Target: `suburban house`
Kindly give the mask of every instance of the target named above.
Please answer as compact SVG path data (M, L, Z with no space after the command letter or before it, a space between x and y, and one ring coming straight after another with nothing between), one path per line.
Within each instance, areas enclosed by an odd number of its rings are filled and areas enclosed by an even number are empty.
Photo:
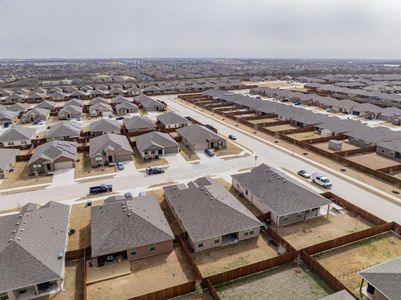
M35 108L31 110L22 115L21 120L22 123L36 123L42 121L46 121L48 118L50 114L50 110L41 108Z
M171 129L178 128L190 125L192 123L187 119L174 112L167 112L163 114L158 116L157 115L157 120L163 129Z
M2 99L1 98L1 103L8 104L12 104L17 103L23 101L25 101L26 98L27 97L16 93L9 95Z
M89 152L89 157L90 157L92 166L95 167L114 163L124 161L130 161L132 158L133 151L131 146L126 136L115 134L104 134L90 139Z
M62 290L65 268L65 256L67 244L67 238L70 206L55 202L49 202L41 207L37 204L29 203L22 207L19 213L11 214L0 217L0 227L2 231L0 238L0 299L31 299L56 293Z
M118 96L118 95L122 96L126 94L125 90L124 90L121 88L112 88L111 90L110 88L109 95L112 96Z
M387 108L382 108L380 113L377 118L381 120L389 122L393 122L397 119L399 123L401 119L401 109L400 109L396 107L385 107Z
M106 104L110 104L110 101L107 99L99 97L98 97L91 99L89 103L90 106L100 103Z
M333 111L336 112L340 112L346 114L350 114L353 110L353 108L357 106L360 103L350 100L338 100L337 103L332 106Z
M369 299L376 300L394 300L401 299L401 257L399 257L385 262L366 269L357 273L362 277L361 290L364 295ZM365 279L369 285L363 288L363 286Z
M222 149L226 147L226 140L215 133L209 129L205 127L200 125L195 124L177 129L178 136L181 137L182 143L190 149L194 151L200 150L211 149L209 148L216 149Z
M11 127L9 128L0 135L0 143L2 147L8 147L27 146L31 145L31 142L32 138L36 136L36 129L22 126L14 126L16 127Z
M331 202L323 197L295 181L281 172L264 164L254 168L249 172L238 174L232 176L232 185L238 193L244 197L263 214L269 214L268 220L277 226L281 226L302 221L320 216L320 210L323 206L329 208Z
M108 95L109 94L108 91L105 91L98 89L94 90L90 90L89 92L89 95L92 97L103 97Z
M387 128L383 127L377 127L371 128L366 126L362 126L346 134L350 143L352 143L361 147L365 147L374 146L380 143L394 140L401 139L401 132L393 131Z
M169 134L153 131L136 137L136 147L138 148L139 152L143 159L150 159L159 158L167 154L175 153L179 153L179 145Z
M112 107L108 104L102 103L97 103L89 106L89 113L91 117L109 116L112 115L113 111Z
M123 115L131 113L135 113L138 112L138 107L134 104L130 102L124 101L117 104L116 103L115 110L118 115Z
M76 91L71 92L70 97L76 98L78 99L82 99L87 97L88 95L89 94L83 91L78 90Z
M59 110L58 115L58 119L61 120L65 120L76 119L81 117L83 112L83 107L70 104L70 105L65 106Z
M19 150L17 149L13 149L9 148L11 149L0 149L0 179L2 179L7 178L10 171L14 166L16 161L16 155L18 154Z
M111 103L116 105L117 104L124 102L128 102L131 103L129 99L125 97L121 96L117 96L111 99Z
M132 96L136 96L141 94L141 90L139 88L135 87L130 87L132 88L128 88L126 91L128 96L129 95Z
M139 133L152 131L156 130L156 126L148 117L134 116L133 117L126 119L123 120L123 125L125 129L128 133Z
M81 129L81 123L73 121L64 121L51 126L48 131L46 137L47 141L56 140L54 139L61 140L76 140L80 137Z
M29 110L30 106L29 104L25 103L16 103L7 108L9 109L7 110L14 111L15 111L19 113L23 113Z
M401 161L401 141L399 138L398 140L388 141L389 142L384 142L377 144L376 153L393 159Z
M83 107L84 105L84 101L77 99L72 99L68 101L64 104L64 107L72 105L74 106Z
M46 100L44 101L43 101L34 107L35 108L37 108L46 109L50 111L55 111L57 109L58 105L57 103L52 101Z
M126 260L130 261L149 256L172 252L173 247L174 236L162 211L156 199L152 196L143 196L128 198L122 196L104 200L105 204L91 207L91 252L92 258L96 260L96 265L100 267L106 264L114 262L118 260Z
M153 99L143 94L142 94L133 98L134 102L138 104L139 107L146 111L165 111L166 109L166 105L163 103L159 101Z
M48 142L37 147L34 152L27 164L28 172L30 175L47 174L45 175L51 174L55 171L61 169L72 168L75 166L75 162L77 158L77 143L75 142L55 140L54 141Z
M89 124L89 129L88 129L91 136L95 136L100 135L107 133L109 133L120 134L121 130L121 128L118 122L114 120L110 119L100 119Z
M10 125L14 122L13 121L17 120L17 118L19 114L18 112L10 110L0 110L0 125L4 126L5 124Z
M175 217L184 233L187 240L192 249L196 252L238 242L244 240L258 237L262 223L243 205L221 184L210 178L203 177L191 182L187 185L183 184L164 187L165 199Z

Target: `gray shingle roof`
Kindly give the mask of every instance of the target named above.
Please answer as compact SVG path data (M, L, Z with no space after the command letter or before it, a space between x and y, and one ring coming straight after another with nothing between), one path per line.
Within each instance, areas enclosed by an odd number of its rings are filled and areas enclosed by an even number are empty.
M59 279L63 276L64 262L64 256L66 247L67 235L67 229L70 207L65 205L54 202L50 202L45 205L40 207L34 204L28 204L22 208L20 213L0 217L0 292L13 290L45 282ZM61 254L61 259L57 258Z
M340 290L342 291L339 291L330 295L320 299L321 300L355 300L355 298L345 290Z
M100 153L102 153L106 149L111 149L117 151L123 150L132 153L132 148L126 136L116 134L112 134L108 133L109 134L104 134L91 139L90 138L89 155L90 157L94 157Z
M244 230L258 227L262 225L253 214L219 183L210 180L210 185L198 186L195 182L191 182L188 187L174 186L163 187L166 199L173 208L192 241L196 242Z
M401 299L401 257L399 257L383 263L369 268L359 272L359 275L365 279L378 290L386 297L391 300L396 300Z
M138 107L134 104L130 102L124 101L119 103L116 106L116 110L118 111L122 108L124 108L135 111L138 111Z
M154 197L148 196L142 196L127 200L123 200L105 204L101 206L93 206L91 209L91 242L92 256L95 257L144 246L166 241L173 240L174 236L158 203Z
M46 137L49 138L72 137L79 137L80 135L81 127L81 123L76 122L72 121L64 121L66 122L61 122L51 126L47 133Z
M120 126L118 122L114 120L106 119L100 119L89 124L89 131L92 132L113 132L120 131Z
M0 142L4 142L13 141L24 139L31 139L35 136L36 132L36 129L22 126L18 126L7 129L1 136L0 134Z
M213 141L222 139L222 138L207 128L204 128L206 127L199 125L196 124L188 126L177 129L178 134L186 139L189 143L194 144L203 143L207 141Z
M165 105L164 104L145 95L141 94L133 98L133 100L138 102L141 103L141 104L145 110L150 108L151 109L155 107L165 107Z
M145 151L150 147L156 146L162 148L174 147L178 147L179 145L170 135L166 133L156 132L150 132L136 137L136 145L140 152Z
M174 112L167 112L163 114L158 116L157 115L157 120L163 124L163 125L182 124L188 124L189 122L189 120Z
M147 117L134 116L134 117L128 119L124 119L123 122L125 127L129 130L151 130L156 128L156 126L152 121L152 120Z
M19 150L17 149L0 149L0 170L4 170L7 169L10 163L15 157L18 154Z
M29 166L39 160L45 160L43 161L53 162L61 158L64 158L75 161L77 157L77 144L78 143L74 142L56 140L41 145L36 148L28 163Z
M330 201L295 181L276 169L270 167L264 164L262 164L249 172L231 176L234 178L243 186L255 195L271 209L275 213L280 216L301 212L314 208L318 208L331 203Z

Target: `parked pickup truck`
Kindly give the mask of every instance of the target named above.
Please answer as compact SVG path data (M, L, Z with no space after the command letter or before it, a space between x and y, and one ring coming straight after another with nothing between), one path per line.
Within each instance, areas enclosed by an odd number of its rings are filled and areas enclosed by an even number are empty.
M110 184L101 184L103 185L95 186L90 187L89 192L91 194L95 194L107 192L111 192L112 190L112 185Z

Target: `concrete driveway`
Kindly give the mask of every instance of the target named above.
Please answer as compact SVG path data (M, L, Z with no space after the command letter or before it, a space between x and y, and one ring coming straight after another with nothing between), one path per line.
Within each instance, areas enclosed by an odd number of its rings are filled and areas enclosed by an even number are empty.
M184 167L188 166L188 163L180 153L176 153L178 154L169 154L165 156L170 166L170 169Z
M75 183L74 177L75 171L75 169L73 168L67 168L69 169L65 169L57 170L54 172L52 184L51 183L50 187L61 186L70 185Z
M133 162L131 161L125 161L127 162L123 162L124 166L124 169L119 171L116 172L118 173L114 176L116 177L120 177L123 176L139 174L140 173L136 168Z

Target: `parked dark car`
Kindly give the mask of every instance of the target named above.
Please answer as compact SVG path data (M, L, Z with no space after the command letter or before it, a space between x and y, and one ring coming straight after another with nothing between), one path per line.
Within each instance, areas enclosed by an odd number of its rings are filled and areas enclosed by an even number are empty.
M124 166L123 162L118 162L116 163L117 169L118 170L124 170Z
M124 117L120 116L122 117L117 117L116 120L124 120L126 118Z
M228 139L235 140L237 139L235 135L231 134L228 136L230 138Z
M112 190L112 185L110 184L101 184L103 185L95 186L90 187L89 193L91 194L95 194L107 192L111 192Z
M205 152L207 156L212 157L215 155L214 150L212 149L206 149Z
M163 174L165 172L162 168L154 167L150 167L152 168L147 168L146 170L146 174L148 175Z
M300 176L308 179L311 178L311 174L306 171L307 170L300 170L296 173Z

